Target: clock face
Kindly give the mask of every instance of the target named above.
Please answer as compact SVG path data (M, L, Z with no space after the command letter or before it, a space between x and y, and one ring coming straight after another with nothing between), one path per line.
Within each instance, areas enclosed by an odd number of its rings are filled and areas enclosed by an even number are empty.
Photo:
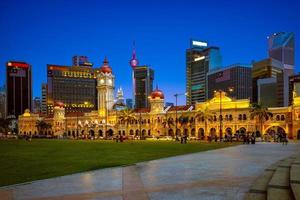
M112 80L110 79L106 82L108 82L108 85L112 85Z
M104 79L101 79L100 82L100 84L104 84Z

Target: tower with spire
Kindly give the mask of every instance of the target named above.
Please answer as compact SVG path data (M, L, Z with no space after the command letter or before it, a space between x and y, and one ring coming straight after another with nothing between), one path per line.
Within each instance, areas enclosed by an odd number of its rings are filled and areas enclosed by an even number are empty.
M105 57L103 64L100 68L100 72L97 76L97 81L98 101L98 109L99 115L103 117L105 116L107 111L112 109L114 102L114 80L115 78L112 72L112 68L109 66L107 58Z
M139 63L136 55L135 42L134 40L133 44L132 57L129 62L130 65L132 69L132 85L133 83L132 92L133 96L132 97L132 106L135 107L135 96L136 92L135 83L134 71L136 67L137 67Z

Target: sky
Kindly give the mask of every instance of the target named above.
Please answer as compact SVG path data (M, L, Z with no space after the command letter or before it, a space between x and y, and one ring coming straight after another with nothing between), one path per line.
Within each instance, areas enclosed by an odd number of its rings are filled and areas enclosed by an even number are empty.
M28 62L32 65L33 79L33 97L41 96L41 84L46 81L46 64L71 65L73 55L83 55L88 56L90 61L94 63L94 67L100 67L106 55L116 77L115 87L122 87L126 98L132 98L131 68L129 62L132 52L132 44L135 40L138 61L142 64L150 65L155 71L154 85L158 85L165 95L165 102L175 102L174 93L184 93L186 81L185 74L185 50L189 47L191 38L208 41L209 45L220 47L224 66L238 63L249 64L254 60L258 61L267 57L267 36L275 32L294 32L296 40L296 71L299 72L300 44L300 1L280 0L261 1L219 0L210 1L188 0L181 1L159 0L145 1L87 0L83 1L67 0L27 0L0 0L0 65L0 85L5 84L5 63L10 60L16 60ZM179 100L180 105L185 103L185 97L181 96Z

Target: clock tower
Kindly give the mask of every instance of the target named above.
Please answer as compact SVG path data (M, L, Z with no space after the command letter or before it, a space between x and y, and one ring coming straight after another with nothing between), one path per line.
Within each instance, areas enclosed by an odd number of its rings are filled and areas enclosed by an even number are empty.
M156 114L165 112L164 111L164 95L162 91L158 89L157 85L156 88L151 94L149 98L150 100L150 112Z
M108 65L108 61L106 56L100 69L100 71L97 75L97 81L98 101L98 111L99 115L103 117L106 116L107 111L112 109L114 102L114 88L115 90L114 83L115 76L112 74L112 70L110 66Z

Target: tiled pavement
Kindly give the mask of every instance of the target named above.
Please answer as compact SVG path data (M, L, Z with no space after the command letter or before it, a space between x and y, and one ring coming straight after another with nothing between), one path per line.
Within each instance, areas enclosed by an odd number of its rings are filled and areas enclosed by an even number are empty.
M245 193L257 176L261 174L266 167L279 160L291 155L300 153L300 144L290 144L286 147L279 144L266 144L262 143L253 145L243 145L210 151L156 160L147 162L139 163L135 165L126 167L120 167L98 170L49 179L5 187L0 188L0 199L60 199L121 200L141 200L148 199L155 200L200 199L242 199Z

